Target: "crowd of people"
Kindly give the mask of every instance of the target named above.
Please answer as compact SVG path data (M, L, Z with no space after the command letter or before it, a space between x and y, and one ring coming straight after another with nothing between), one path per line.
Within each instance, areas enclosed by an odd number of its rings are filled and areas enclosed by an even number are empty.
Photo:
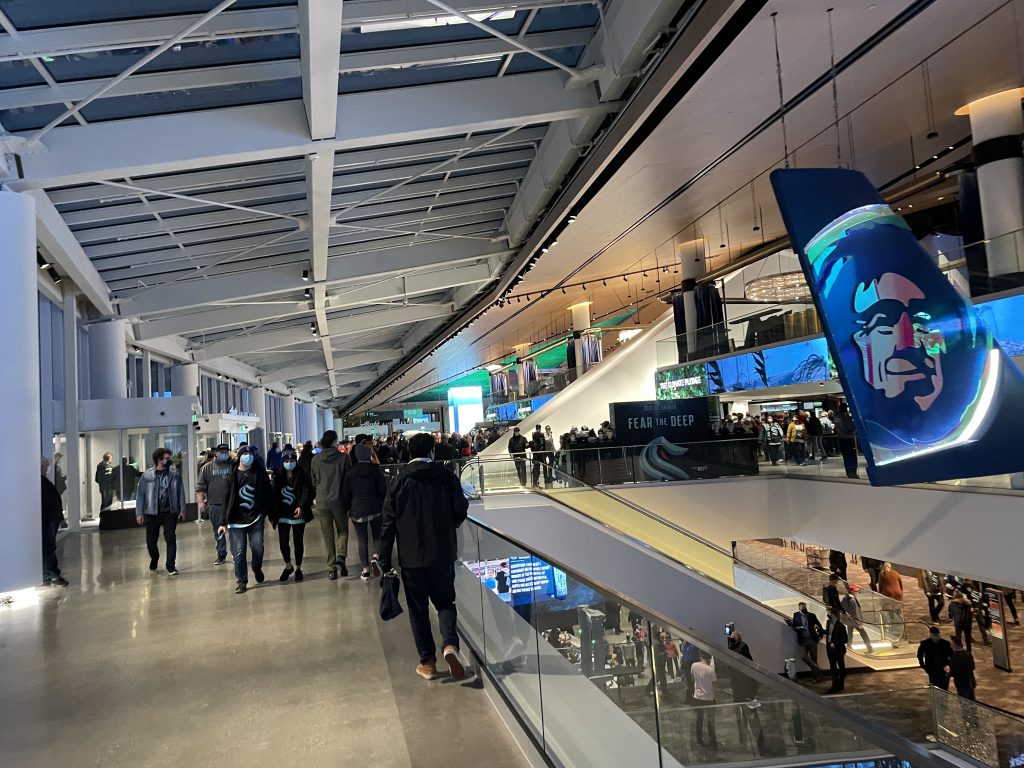
M366 581L393 571L393 552L397 550L413 636L421 660L415 672L428 680L438 677L436 650L428 612L432 604L438 615L443 644L442 654L454 679L464 678L456 629L455 586L456 530L466 518L468 504L459 481L446 464L453 445L427 433L378 441L364 434L339 444L336 432L328 429L315 445L310 440L299 449L273 442L265 460L255 446L242 443L235 452L223 443L203 453L197 475L196 494L200 516L209 520L216 553L213 567L226 565L230 551L236 595L247 593L250 573L257 584L264 583L264 534L266 520L276 532L284 566L278 582L303 581L305 526L317 519L325 545L328 580L348 576L347 566L350 522L356 533L361 580ZM164 539L164 568L169 576L178 576L176 527L186 516L185 480L169 449L161 446L152 453L152 465L138 476L135 492L135 522L144 528L149 571L156 573L160 564L160 536ZM49 460L42 459L42 559L44 583L67 587L57 560L56 534L64 519L62 498L48 476ZM107 455L96 472L106 488L113 486L112 456ZM406 464L389 479L382 470L385 462Z

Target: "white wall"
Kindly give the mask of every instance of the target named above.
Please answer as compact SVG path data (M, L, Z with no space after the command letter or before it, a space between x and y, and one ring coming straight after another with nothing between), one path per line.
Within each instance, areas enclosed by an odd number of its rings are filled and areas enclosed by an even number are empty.
M1024 541L1024 500L1019 496L924 488L892 487L878 488L862 483L763 476L759 477L615 487L608 490L726 548L735 540L782 537L913 566L937 570L1024 589L1024 570L1020 558L1020 542Z
M656 395L654 379L657 366L656 341L674 336L673 314L670 309L649 327L608 356L605 360L543 405L539 411L522 422L524 433L532 432L535 424L550 426L556 437L568 431L573 426L587 425L595 429L604 421L609 419L609 403L614 402L653 400ZM506 454L507 440L500 440L480 454L485 457Z

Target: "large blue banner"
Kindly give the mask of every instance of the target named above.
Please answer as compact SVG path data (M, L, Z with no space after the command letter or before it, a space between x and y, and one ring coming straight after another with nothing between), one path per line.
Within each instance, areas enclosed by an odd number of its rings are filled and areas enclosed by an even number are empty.
M893 212L862 173L838 169L775 170L770 177L788 231L816 304L843 388L849 399L872 485L890 485L1016 472L1024 469L1024 454L1015 449L1024 412L1024 376L1006 355L968 299L955 290L900 217Z

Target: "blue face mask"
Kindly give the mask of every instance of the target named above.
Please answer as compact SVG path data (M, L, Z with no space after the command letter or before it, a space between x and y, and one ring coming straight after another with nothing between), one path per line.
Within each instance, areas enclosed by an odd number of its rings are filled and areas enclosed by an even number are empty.
M283 464L284 469L288 471L293 471L297 466L296 462L290 461Z
M313 454L316 455L320 453L321 453L322 449L319 447L315 447L313 450Z
M240 464L244 467L248 467L253 464L254 458L251 454L243 454L239 460Z
M222 462L227 462L230 458L230 454L227 452L217 452L216 457L217 461Z

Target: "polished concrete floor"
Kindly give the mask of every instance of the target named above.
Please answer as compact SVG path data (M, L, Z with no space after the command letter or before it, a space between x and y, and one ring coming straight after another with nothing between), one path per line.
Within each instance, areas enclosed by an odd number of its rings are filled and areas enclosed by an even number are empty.
M273 767L527 765L526 760L479 685L443 679L427 683L413 673L417 660L406 617L384 624L376 614L377 584L353 578L327 581L318 529L309 529L305 582L278 583L282 565L276 534L267 526L267 582L238 597L230 565L216 568L209 527L188 523L179 526L178 577L149 572L142 530L74 533L61 539L61 566L72 586L40 588L38 600L21 595L10 605L0 607L0 764L11 768L104 766L186 767L220 766Z

